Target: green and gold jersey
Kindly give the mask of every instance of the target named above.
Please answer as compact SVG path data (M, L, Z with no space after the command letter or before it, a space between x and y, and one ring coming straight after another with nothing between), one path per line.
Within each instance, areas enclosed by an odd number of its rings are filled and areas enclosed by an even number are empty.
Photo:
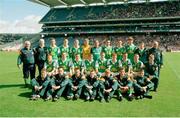
M134 59L134 53L136 49L136 47L133 43L132 45L127 45L125 46L126 52L128 53L128 57L132 63Z
M122 60L123 54L123 53L127 52L126 51L124 47L116 47L115 46L114 51L117 55L117 59L120 60Z
M121 61L123 69L124 68L125 68L125 72L128 72L129 68L132 68L132 64L130 60L131 59L126 59L128 60L123 60Z
M71 57L73 61L75 59L75 55L79 54L82 59L82 48L76 48L74 47L72 48L70 54L71 52Z
M85 68L87 72L89 72L93 70L95 70L96 62L97 61L92 60L94 61L85 60Z
M122 67L122 64L120 60L118 60L115 62L114 62L111 60L108 61L108 66L111 72L115 73L119 72L120 67Z
M143 66L143 63L140 61L136 62L133 62L132 64L132 68L133 72L139 72L141 68L142 70Z
M48 49L48 53L52 55L52 59L54 60L58 60L59 52L59 48L57 47L49 47Z
M71 67L73 66L72 62L68 59L64 60L60 59L58 61L58 66L63 68L65 72L69 72Z
M102 51L102 47L97 47L99 48L94 47L91 49L91 53L93 54L93 57L95 61L99 59L100 59L100 55Z
M104 73L107 68L108 70L108 62L105 58L104 60L100 59L97 61L96 69L97 67L98 71L98 72L103 73Z
M113 51L113 50L112 46L108 47L104 47L103 50L103 51L105 54L105 58L107 59L111 59Z

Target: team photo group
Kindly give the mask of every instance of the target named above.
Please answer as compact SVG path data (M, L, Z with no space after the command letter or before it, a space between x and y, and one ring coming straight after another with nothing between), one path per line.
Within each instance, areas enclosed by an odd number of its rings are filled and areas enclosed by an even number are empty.
M24 41L24 47L19 51L19 55L17 61L17 66L22 69L25 86L32 89L32 95L30 96L30 100L37 100L41 98L46 101L50 100L55 101L60 100L62 96L68 100L73 100L82 99L86 101L91 101L98 100L101 102L110 102L111 98L121 101L124 99L131 101L134 99L144 99L142 98L152 99L152 95L150 95L150 92L157 92L158 88L160 75L160 71L163 66L163 57L162 52L159 48L159 44L156 40L152 42L152 46L147 48L146 44L142 42L135 46L133 37L129 37L124 40L117 40L116 44L113 46L111 40L106 40L106 44L102 45L99 40L94 40L90 46L90 40L87 38L83 40L83 44L81 45L78 39L74 39L73 46L69 46L68 38L64 38L63 44L59 45L56 45L56 38L50 38L50 44L46 47L44 39L40 39L37 47L31 49L31 45L30 41Z

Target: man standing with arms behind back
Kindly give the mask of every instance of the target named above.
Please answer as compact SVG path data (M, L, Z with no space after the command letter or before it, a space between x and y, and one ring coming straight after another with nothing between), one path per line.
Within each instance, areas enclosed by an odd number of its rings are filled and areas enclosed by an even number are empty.
M39 73L39 77L41 75L41 71L44 67L45 62L47 59L47 47L45 47L45 43L44 39L40 39L39 41L39 45L34 49L35 55L35 63L37 64Z

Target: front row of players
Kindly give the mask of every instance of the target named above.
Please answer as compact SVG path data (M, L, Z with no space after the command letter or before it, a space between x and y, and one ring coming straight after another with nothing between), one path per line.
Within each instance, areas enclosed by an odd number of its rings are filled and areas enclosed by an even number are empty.
M57 101L63 94L68 99L77 99L81 97L88 101L89 100L93 101L94 99L98 99L102 102L105 101L110 102L111 98L117 95L117 99L121 101L125 96L130 102L135 98L153 98L149 93L150 89L156 91L158 86L158 68L154 61L154 55L149 55L149 61L145 64L141 63L138 58L138 55L135 54L134 59L134 63L131 65L127 58L126 52L123 56L122 62L119 62L113 59L109 61L105 60L102 52L100 61L94 63L93 70L90 66L86 66L92 61L84 62L85 66L80 62L78 54L74 61L72 67L69 61L66 65L62 64L65 60L66 56L62 57L63 61L59 61L59 66L57 70L55 65L51 60L51 56L48 56L48 61L45 65L41 72L41 75L36 78L32 79L31 83L32 87L32 95L31 99L36 100L41 97L46 100L50 100ZM69 70L66 69L69 68Z

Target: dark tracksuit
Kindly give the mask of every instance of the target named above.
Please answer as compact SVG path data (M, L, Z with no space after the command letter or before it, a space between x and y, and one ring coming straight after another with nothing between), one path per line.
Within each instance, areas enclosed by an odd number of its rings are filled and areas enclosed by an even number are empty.
M56 74L51 80L50 84L51 88L48 92L48 95L46 96L50 96L50 95L54 97L57 95L57 97L61 97L65 89L68 84L69 81L68 78L65 77L65 74L62 75ZM60 88L56 90L54 90L53 91L52 86L60 86Z
M104 80L100 80L99 83L99 88L98 93L101 99L105 99L103 98L108 99L108 97L112 98L116 89L117 89L117 85L115 81L112 76L109 77L105 76L101 78L104 78ZM107 93L103 90L105 89L111 89L113 90L109 93Z
M155 91L158 87L159 83L158 68L158 66L155 62L154 64L146 63L145 66L145 75L149 77L149 76L153 76L154 77L150 80L154 83L154 89Z
M158 78L160 75L160 71L161 67L163 64L163 58L162 51L158 49L154 48L152 48L148 50L148 55L153 54L155 58L154 60L158 67Z
M41 71L44 67L45 62L47 58L47 48L45 47L42 48L39 46L34 49L35 55L35 63L36 63L38 67L39 75L41 75Z
M91 97L95 98L97 94L98 87L99 83L98 78L95 76L93 79L89 74L86 78L85 84L85 88L84 93L85 97ZM92 89L88 89L87 86L92 86L93 88Z
M144 50L139 50L141 49L137 48L134 53L139 55L139 60L143 62L143 64L147 62L148 57L146 56L148 56L147 51L147 49L145 47Z
M133 83L130 79L129 81L128 75L127 77L126 75L122 77L119 73L116 77L118 86L117 89L117 91L118 97L122 96L122 92L120 88L123 87L128 86L129 89L128 90L126 93L128 96L132 94L132 89L133 85L132 87Z
M69 80L68 88L68 92L67 95L70 96L74 96L74 94L78 94L76 95L80 96L82 92L82 90L85 84L85 80L83 78L82 80L82 75L81 75L78 77L76 77L75 73ZM75 91L74 92L72 87L74 86L78 86L77 90Z
M22 62L23 64L23 77L24 79L28 79L29 78L29 74L30 72L30 77L31 79L35 78L35 63L34 54L33 50L29 49L29 50L26 48L24 48L20 50L20 53L17 60L17 64L20 65Z
M32 95L40 95L42 97L46 97L46 93L50 82L50 80L48 76L45 76L47 77L42 80L43 79L39 76L36 78L32 79L31 86L32 84ZM38 87L42 86L42 89L38 91L35 91L35 86L39 86Z
M143 95L148 95L150 89L153 88L154 84L149 80L148 80L146 76L141 77L139 76L138 76L133 79L137 80L133 83L134 91L136 96ZM145 92L140 88L144 87L147 86L146 92Z

